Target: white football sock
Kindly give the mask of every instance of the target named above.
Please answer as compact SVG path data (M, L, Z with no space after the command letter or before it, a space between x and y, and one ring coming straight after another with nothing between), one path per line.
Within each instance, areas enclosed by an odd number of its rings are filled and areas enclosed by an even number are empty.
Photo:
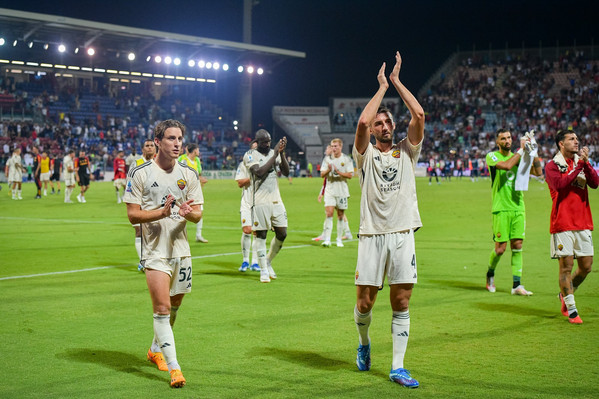
M403 368L403 363L409 337L410 321L409 311L402 312L398 311L393 311L392 326L393 359L392 362L392 370L399 368Z
M250 234L242 233L241 242L242 255L243 257L243 262L249 262L249 258L251 249L251 242L252 234Z
M254 240L254 246L256 247L257 255L257 262L259 265L261 270L267 270L266 249L266 239L262 239L255 237Z
M359 335L359 343L362 345L366 345L370 343L369 332L369 327L371 323L372 319L372 310L365 314L360 313L355 305L354 312L354 319Z
M196 238L198 238L202 237L202 236L203 218L203 216L197 224L196 233Z
M328 218L328 216L325 220L324 228L323 233L323 241L330 241L332 231L333 223L333 219L332 217Z
M138 259L141 260L141 237L135 237L135 247L138 255Z
M251 247L251 265L253 264L257 264L258 262L258 258L256 244L256 237L252 235L253 236L252 239L253 241Z
M170 323L170 315L164 315L154 314L153 317L154 321L153 323L155 336L160 346L160 351L162 352L170 371L173 369L180 369L177 361L175 343L173 332Z
M338 219L337 222L337 240L340 241L342 240L343 235L345 227L345 221L342 219Z

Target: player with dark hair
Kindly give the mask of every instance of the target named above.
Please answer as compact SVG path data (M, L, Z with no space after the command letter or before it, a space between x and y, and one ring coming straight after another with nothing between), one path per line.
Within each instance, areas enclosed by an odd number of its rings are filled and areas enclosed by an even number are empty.
M369 328L372 318L372 311L379 289L383 284L385 276L390 287L390 300L393 313L391 325L393 352L390 380L408 388L417 388L419 384L404 367L404 358L407 346L410 326L409 303L414 285L417 281L414 232L422 226L418 209L415 179L415 169L423 143L425 117L423 109L413 95L400 81L399 76L402 60L398 51L395 65L389 78L411 114L406 138L393 145L393 134L396 126L391 112L380 105L389 86L385 73L385 62L381 67L377 77L379 89L363 110L358 122L353 153L357 166L362 191L357 265L355 276L357 299L354 311L354 319L359 335L359 344L356 362L359 370L365 371L371 368ZM375 146L370 141L371 134L375 139Z
M593 260L594 250L592 237L593 223L588 194L588 187L595 189L599 186L599 176L589 162L589 151L588 147L579 148L579 141L575 131L559 131L556 136L555 140L558 151L554 158L548 162L545 169L547 182L549 187L552 200L552 207L550 221L551 245L551 257L559 260L559 278L561 309L562 314L568 317L568 321L573 324L581 324L582 320L579 315L575 304L574 293L580 286L591 271ZM573 273L574 258L576 258L578 267Z
M85 194L89 188L90 182L90 163L89 159L86 155L86 151L82 149L79 153L79 157L75 159L75 163L74 163L78 185L80 186L80 193L77 197L78 201L82 203L86 203Z
M257 252L260 269L260 281L264 283L270 283L271 279L277 278L271 263L280 250L287 235L287 217L286 210L280 195L276 169L279 165L282 175L289 176L289 166L284 152L287 141L285 136L275 145L274 149L270 149L271 137L267 130L261 129L256 132L257 149L248 151L244 156L244 164L249 170L251 174L251 183L250 181L253 230L256 234L254 242ZM267 257L266 248L267 231L274 229L275 235L270 244L270 249Z
M522 246L525 235L525 208L523 192L516 190L515 185L519 164L524 154L527 139L523 138L520 142L520 148L515 154L511 152L512 136L509 130L501 128L496 133L496 143L500 150L487 153L486 160L491 177L492 189L493 239L495 244L490 256L488 269L486 277L486 287L488 291L494 293L496 289L494 281L495 270L500 259L506 250L508 241L510 242L513 285L511 295L531 296L532 292L525 289L521 282L522 272ZM541 164L538 157L534 157L530 172L537 176L542 176Z

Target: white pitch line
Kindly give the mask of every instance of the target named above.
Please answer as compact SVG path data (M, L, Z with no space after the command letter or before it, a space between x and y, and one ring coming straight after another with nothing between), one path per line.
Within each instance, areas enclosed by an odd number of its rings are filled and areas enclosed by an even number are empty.
M98 267L65 271L52 272L36 274L17 276L0 277L0 281L7 280L17 279L32 278L36 277L56 275L73 273L93 271L100 270L123 267L129 267L133 265L128 264L126 265L117 265ZM208 255L196 256L192 256L192 259L198 259L211 258L215 257L237 255L241 254L241 252L232 252L228 253L214 254ZM309 247L313 245L303 244L305 245L301 245L284 247L286 249L295 249Z

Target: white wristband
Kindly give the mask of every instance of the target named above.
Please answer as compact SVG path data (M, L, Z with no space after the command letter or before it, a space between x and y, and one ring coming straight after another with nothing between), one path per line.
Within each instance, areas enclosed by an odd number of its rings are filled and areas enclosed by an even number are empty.
M521 147L517 152L517 154L521 156L522 158L524 151Z

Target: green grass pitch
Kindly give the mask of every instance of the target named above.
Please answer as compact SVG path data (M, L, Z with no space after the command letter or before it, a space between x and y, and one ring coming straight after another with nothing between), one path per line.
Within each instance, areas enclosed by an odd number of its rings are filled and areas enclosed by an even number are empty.
M483 286L491 247L490 181L453 180L439 185L418 178L418 194L424 227L416 233L419 280L410 303L411 331L405 365L421 383L419 390L408 390L388 381L391 357L389 289L381 291L373 312L372 339L372 371L359 372L354 364L358 337L352 317L355 300L354 275L358 241L346 242L345 248L323 248L310 240L322 230L324 207L316 201L322 179L279 180L289 219L288 239L272 265L280 278L269 284L259 284L259 272L240 273L239 189L232 180L212 180L204 187L205 203L204 235L209 244L190 243L193 258L193 292L184 299L175 327L178 358L189 385L177 391L168 386L168 373L159 371L144 358L152 338L152 310L143 275L137 271L133 229L128 222L124 204L117 205L111 183L92 183L86 203L64 204L62 194L34 200L34 185L24 184L23 201L11 201L6 184L0 192L0 331L3 365L0 393L1 398L313 398L379 398L395 397L444 398L551 398L598 397L596 383L599 377L599 276L593 271L575 296L584 325L570 325L559 311L557 261L549 259L549 215L551 203L547 186L533 180L526 196L527 216L523 284L535 294L531 297L510 296L511 276L508 253L501 259L496 276L497 293L488 293ZM359 222L359 185L356 177L350 183L351 196L348 215L354 236ZM590 192L594 215L599 218L599 197L594 189ZM195 226L189 225L189 237L194 237Z

